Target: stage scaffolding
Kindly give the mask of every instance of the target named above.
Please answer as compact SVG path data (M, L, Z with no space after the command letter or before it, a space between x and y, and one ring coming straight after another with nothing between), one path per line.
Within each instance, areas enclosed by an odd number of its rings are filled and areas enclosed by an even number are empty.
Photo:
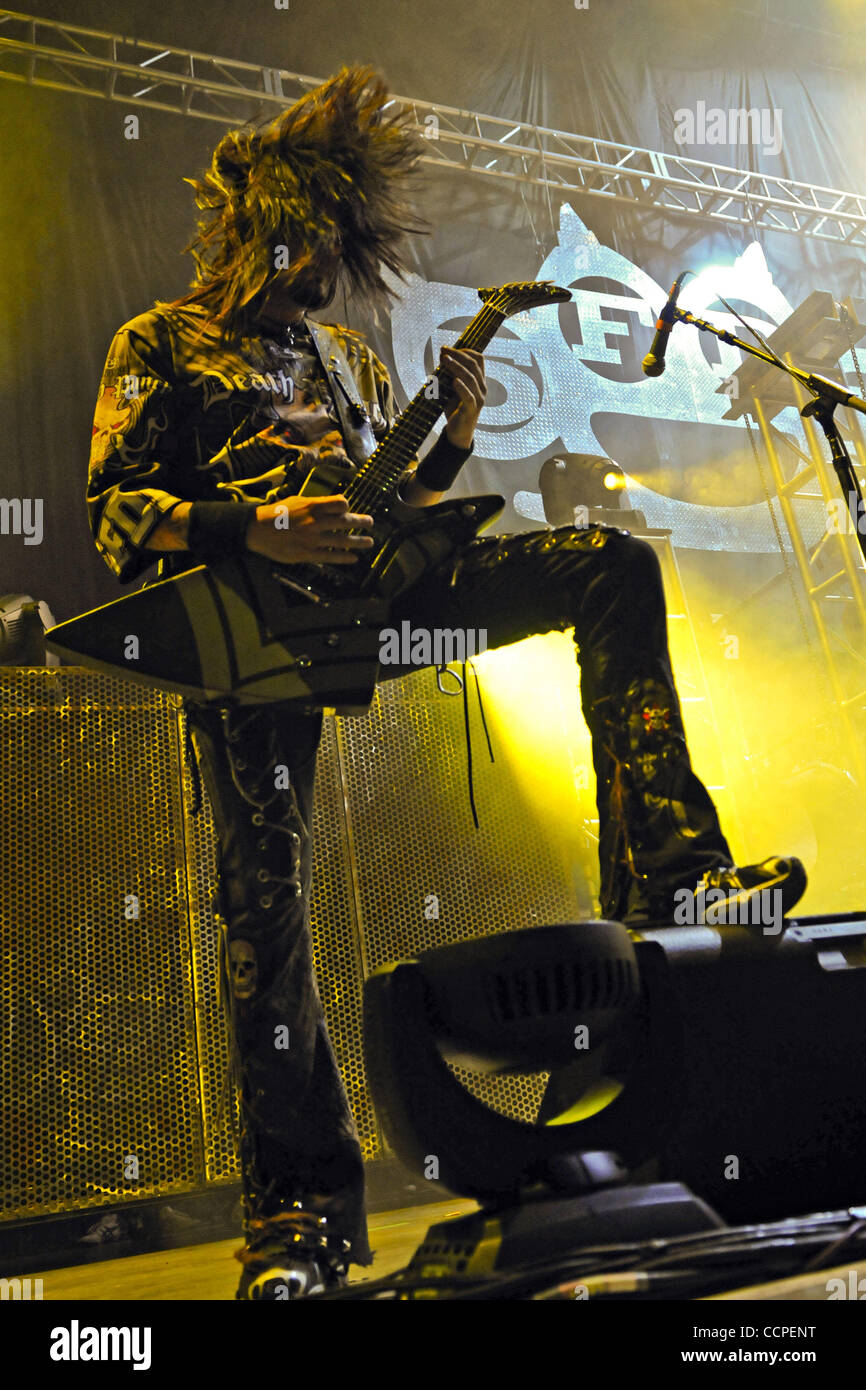
M863 743L866 732L866 568L856 533L829 458L829 447L811 417L803 420L806 450L773 422L788 405L801 409L810 398L797 381L776 368L747 357L732 378L732 402L725 419L743 418L749 430L758 469L768 466L779 514L791 545L792 567L779 532L782 572L745 601L750 604L785 576L790 581L805 639L804 659L820 666L836 717L836 728L861 788L866 786L866 758ZM850 351L863 389L857 345L866 335L866 304L850 299L839 305L828 292L814 291L768 340L769 345L792 366L841 380L839 359ZM866 474L866 448L860 415L839 408L837 419L850 451L861 488ZM824 522L818 533L805 525L808 511L796 503L821 504Z
M866 247L866 196L742 169L395 95L393 101L408 106L427 141L425 163L478 176L538 186L552 195L578 195L627 205L636 210L758 231L788 232L849 247ZM278 111L321 83L320 78L0 9L0 79L205 119L229 127Z

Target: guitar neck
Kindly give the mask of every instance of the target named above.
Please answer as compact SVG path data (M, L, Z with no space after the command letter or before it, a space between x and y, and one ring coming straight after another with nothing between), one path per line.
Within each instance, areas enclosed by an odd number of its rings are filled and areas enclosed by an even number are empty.
M351 509L374 515L385 508L392 498L398 482L443 411L438 385L440 367L432 373L437 382L437 392L431 393L429 379L399 416L388 434L358 471L346 493ZM505 314L485 304L453 346L483 351L505 319Z

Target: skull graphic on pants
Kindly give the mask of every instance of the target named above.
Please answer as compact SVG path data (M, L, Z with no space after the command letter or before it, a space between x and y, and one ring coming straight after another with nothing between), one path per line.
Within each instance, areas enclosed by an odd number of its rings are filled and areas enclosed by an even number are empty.
M249 942L241 939L237 939L229 943L229 952L232 992L237 999L245 1000L251 997L255 991L258 971L255 951Z

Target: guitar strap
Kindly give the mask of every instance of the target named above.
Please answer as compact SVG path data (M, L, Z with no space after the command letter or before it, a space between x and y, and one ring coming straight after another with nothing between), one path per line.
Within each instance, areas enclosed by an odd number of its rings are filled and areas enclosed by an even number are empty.
M323 325L307 318L306 322L318 357L326 377L340 422L347 454L358 467L375 451L377 443L367 410L362 400L348 362L335 333Z

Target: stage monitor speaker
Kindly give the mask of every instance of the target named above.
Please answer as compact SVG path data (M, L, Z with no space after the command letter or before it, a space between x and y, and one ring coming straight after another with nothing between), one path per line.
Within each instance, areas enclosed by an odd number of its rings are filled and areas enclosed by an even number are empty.
M665 950L682 1027L683 1049L670 1085L676 1088L679 1116L663 1150L658 1176L684 1182L732 1224L780 1219L799 1214L866 1204L866 955L864 951L864 914L828 917L805 917L787 926L793 951L776 937L761 938L761 928L675 928L645 934Z

